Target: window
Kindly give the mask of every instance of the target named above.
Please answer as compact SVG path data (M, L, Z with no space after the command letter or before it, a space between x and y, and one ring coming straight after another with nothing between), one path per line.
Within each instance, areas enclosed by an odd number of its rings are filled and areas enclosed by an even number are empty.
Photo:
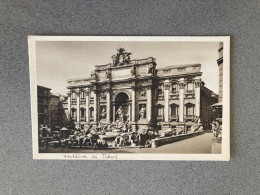
M80 94L80 98L83 98L81 99L85 98L85 92L83 90Z
M189 103L187 104L186 105L186 115L190 116L194 115L194 105L190 103Z
M193 91L194 90L193 86L193 82L187 82L187 91Z
M75 108L74 108L70 111L73 111L71 113L71 117L73 117L73 118L77 116L77 113Z
M171 107L171 116L175 116L178 115L178 105L174 104L172 104Z
M162 105L158 105L157 108L157 116L163 116L164 114L164 106Z
M177 83L172 83L171 90L172 93L174 93L178 91L178 90L177 86L178 87Z
M93 99L94 97L94 92L92 90L90 93L90 98Z
M71 96L72 96L72 99L75 99L76 97L76 95L74 91Z
M81 108L80 112L81 110L80 114L81 112L81 118L85 118L85 109L83 108Z
M90 114L90 118L93 118L94 116L94 108L92 107L90 107L89 111L90 109L90 113L88 114Z
M164 85L160 84L157 89L157 95L163 95L163 86Z

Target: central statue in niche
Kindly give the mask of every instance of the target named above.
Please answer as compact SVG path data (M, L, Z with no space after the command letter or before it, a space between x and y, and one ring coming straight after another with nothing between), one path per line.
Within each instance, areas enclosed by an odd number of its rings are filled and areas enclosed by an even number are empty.
M132 53L125 52L125 49L124 48L120 48L116 51L118 51L117 54L112 56L113 64L113 66L121 66L127 64L131 63L130 62L130 56Z
M116 118L120 121L123 122L124 120L124 111L122 107L123 106L119 106L119 108L116 113L118 117Z

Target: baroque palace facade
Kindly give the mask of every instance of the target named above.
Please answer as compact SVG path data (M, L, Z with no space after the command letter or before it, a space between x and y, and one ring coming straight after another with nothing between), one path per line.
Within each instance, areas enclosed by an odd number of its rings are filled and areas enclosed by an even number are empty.
M64 107L70 120L75 122L76 128L92 125L117 123L119 121L127 122L131 126L132 130L142 129L152 124L159 129L166 129L170 127L181 128L189 128L200 120L205 129L209 127L209 123L213 120L214 114L209 106L217 102L217 95L210 90L206 88L201 80L201 64L193 64L177 66L172 66L156 69L156 61L153 57L137 60L130 60L131 53L127 53L123 48L119 48L116 55L112 56L112 63L104 65L96 65L94 70L89 78L69 80L67 85L68 93L67 101L63 102Z

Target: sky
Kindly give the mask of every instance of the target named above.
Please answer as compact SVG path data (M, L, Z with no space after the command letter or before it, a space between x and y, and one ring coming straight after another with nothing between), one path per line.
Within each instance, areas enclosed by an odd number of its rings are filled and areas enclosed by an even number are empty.
M218 67L217 63L219 42L118 42L108 42L70 41L38 41L36 44L36 71L37 85L45 86L52 89L51 92L66 95L67 90L66 88L68 79L83 78L89 77L91 72L95 69L95 65L107 64L112 62L111 56L116 53L118 48L122 47L128 52L132 53L131 59L143 59L148 57L152 57L156 58L157 68L160 68L171 65L191 64L200 63L201 65L202 79L205 83L205 86L214 92L218 94Z

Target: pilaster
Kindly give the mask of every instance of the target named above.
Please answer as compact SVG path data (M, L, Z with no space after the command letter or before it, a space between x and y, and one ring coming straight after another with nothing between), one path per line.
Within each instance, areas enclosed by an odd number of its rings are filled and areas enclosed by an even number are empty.
M147 88L147 114L146 118L147 116L147 121L149 122L151 120L152 116L152 85L148 85Z
M200 78L196 78L195 83L195 114L198 118L200 115L200 94L201 80Z
M136 121L136 90L137 90L136 86L133 86L131 87L132 91L132 108L131 113L132 111L132 116L131 121L134 122Z
M77 118L76 122L79 123L80 123L80 90L78 89L74 92L76 93L77 107Z
M86 101L86 121L88 124L90 120L89 119L89 97L90 91L88 87L85 91Z
M107 114L107 122L110 122L111 118L111 100L110 89L108 89L106 90L106 94L107 108L106 110Z
M164 97L165 101L164 114L164 120L165 118L164 122L168 123L169 121L169 92L170 84L169 80L166 80L164 83Z
M94 122L97 123L97 119L98 107L97 96L97 92L98 91L94 90Z
M185 83L184 78L181 78L179 81L179 122L183 122L184 120L184 89L186 84Z
M67 92L68 100L67 98L68 106L67 104L68 108L68 118L70 121L71 115L71 92L69 89Z

